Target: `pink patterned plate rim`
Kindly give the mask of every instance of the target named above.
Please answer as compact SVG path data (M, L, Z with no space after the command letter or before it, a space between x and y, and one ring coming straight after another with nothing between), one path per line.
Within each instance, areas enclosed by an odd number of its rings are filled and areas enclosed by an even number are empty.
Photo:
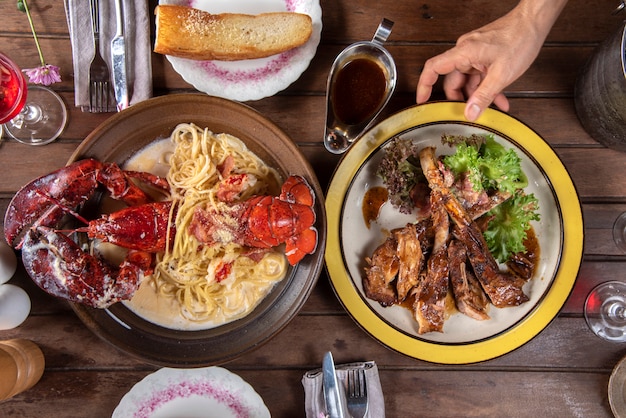
M113 413L112 418L162 418L176 416L214 418L269 418L270 414L262 399L249 384L237 375L223 368L214 366L194 369L181 369L163 368L149 375L133 386L129 392L123 397Z
M318 0L160 0L159 4L176 4L185 5L213 13L239 13L256 14L266 12L289 11L307 14L312 17L313 31L310 39L305 45L286 52L262 59L231 61L198 61L170 56L166 56L173 67L184 79L198 90L211 95L239 101L256 100L273 95L283 90L296 81L307 68L315 54L320 41L322 26L322 11Z

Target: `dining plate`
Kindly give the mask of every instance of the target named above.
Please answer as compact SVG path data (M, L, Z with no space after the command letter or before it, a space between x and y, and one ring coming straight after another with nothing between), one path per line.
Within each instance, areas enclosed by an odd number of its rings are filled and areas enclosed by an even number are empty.
M179 123L193 123L202 128L206 127L215 133L228 133L240 139L256 154L269 165L275 168L283 178L293 174L303 176L313 188L317 198L314 207L317 217L318 243L316 251L288 270L285 278L274 286L269 294L246 317L209 329L176 329L156 324L139 316L123 303L117 303L106 309L95 309L79 304L71 304L74 310L82 321L96 334L120 349L149 363L170 367L203 366L215 365L231 360L260 346L281 330L295 316L310 294L322 268L326 229L323 192L311 167L292 140L277 126L249 106L229 100L197 93L162 96L142 102L114 115L99 126L80 144L70 158L70 162L89 157L122 165L142 149L160 139L167 138Z
M160 4L170 4L185 5L215 14L224 13L233 13L256 14L268 12L281 12L286 11L307 14L312 18L313 30L310 38L304 45L269 57L258 59L230 61L219 61L215 60L201 61L171 56L167 56L175 71L198 90L211 95L239 101L249 101L271 96L283 90L296 81L307 68L315 54L320 41L322 26L322 11L318 0L160 0Z
M388 347L411 357L437 363L460 364L483 361L505 354L529 341L551 322L566 300L573 287L582 260L583 238L582 211L575 188L567 171L550 146L534 131L518 120L500 111L488 109L475 124L467 122L463 115L465 103L449 102L435 102L406 109L381 122L370 130L344 155L333 176L327 194L328 240L325 258L333 289L346 310L363 329ZM540 220L532 224L539 242L540 254L534 277L523 287L530 300L520 306L500 309L490 306L490 320L477 321L459 313L451 313L441 333L433 332L420 335L410 309L397 305L387 308L364 296L362 284L365 261L388 235L388 231L414 221L414 216L401 214L389 204L384 204L377 220L367 227L363 215L363 202L365 194L370 188L384 185L376 172L387 144L395 137L407 138L420 145L437 147L437 155L453 151L440 143L442 133L455 135L492 134L497 142L516 151L522 161L522 167L530 180L526 190L538 197Z
M129 392L123 397L113 413L112 418L162 418L175 417L198 418L270 418L270 413L262 399L252 387L239 376L221 367L207 367L192 369L181 369L163 368L149 375L133 386Z

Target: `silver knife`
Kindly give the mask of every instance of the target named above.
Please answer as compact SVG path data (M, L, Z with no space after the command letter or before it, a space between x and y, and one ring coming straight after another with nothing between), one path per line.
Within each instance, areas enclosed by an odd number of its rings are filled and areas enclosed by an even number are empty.
M122 0L115 0L116 21L117 27L116 34L111 42L111 53L113 73L114 91L117 104L117 110L121 111L129 106L127 73L126 62L126 49L124 33L124 18Z
M338 382L333 359L331 352L327 352L324 357L323 362L323 390L327 413L329 418L345 418L343 402Z

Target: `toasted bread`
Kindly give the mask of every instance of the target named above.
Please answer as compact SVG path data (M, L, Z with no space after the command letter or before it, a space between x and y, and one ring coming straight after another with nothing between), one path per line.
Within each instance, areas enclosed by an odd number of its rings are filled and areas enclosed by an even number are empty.
M168 5L158 5L156 9L156 38L154 52L162 54L198 60L220 60L229 61L262 58L283 52L300 46L307 42L312 32L312 21L309 15L292 12L276 12L253 15L234 13L213 14L186 6Z

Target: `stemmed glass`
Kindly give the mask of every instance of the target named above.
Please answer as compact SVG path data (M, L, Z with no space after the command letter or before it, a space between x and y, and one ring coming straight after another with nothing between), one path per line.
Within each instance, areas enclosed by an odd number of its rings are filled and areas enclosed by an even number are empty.
M609 281L596 286L588 295L585 303L584 312L586 321L590 329L597 335L609 341L618 342L626 342L626 283L618 281Z
M17 141L31 145L42 145L50 143L61 134L67 121L67 110L63 101L54 91L46 87L37 85L28 85L22 71L9 57L0 52L0 121L6 133Z
M584 311L586 321L590 329L597 335L607 340L615 342L626 342L626 283L619 281L610 281L597 285L589 294L585 302ZM621 251L626 252L626 211L615 220L613 227L613 238L616 245Z
M613 237L614 241L617 246L622 252L626 252L626 212L619 215L615 222L613 226Z

